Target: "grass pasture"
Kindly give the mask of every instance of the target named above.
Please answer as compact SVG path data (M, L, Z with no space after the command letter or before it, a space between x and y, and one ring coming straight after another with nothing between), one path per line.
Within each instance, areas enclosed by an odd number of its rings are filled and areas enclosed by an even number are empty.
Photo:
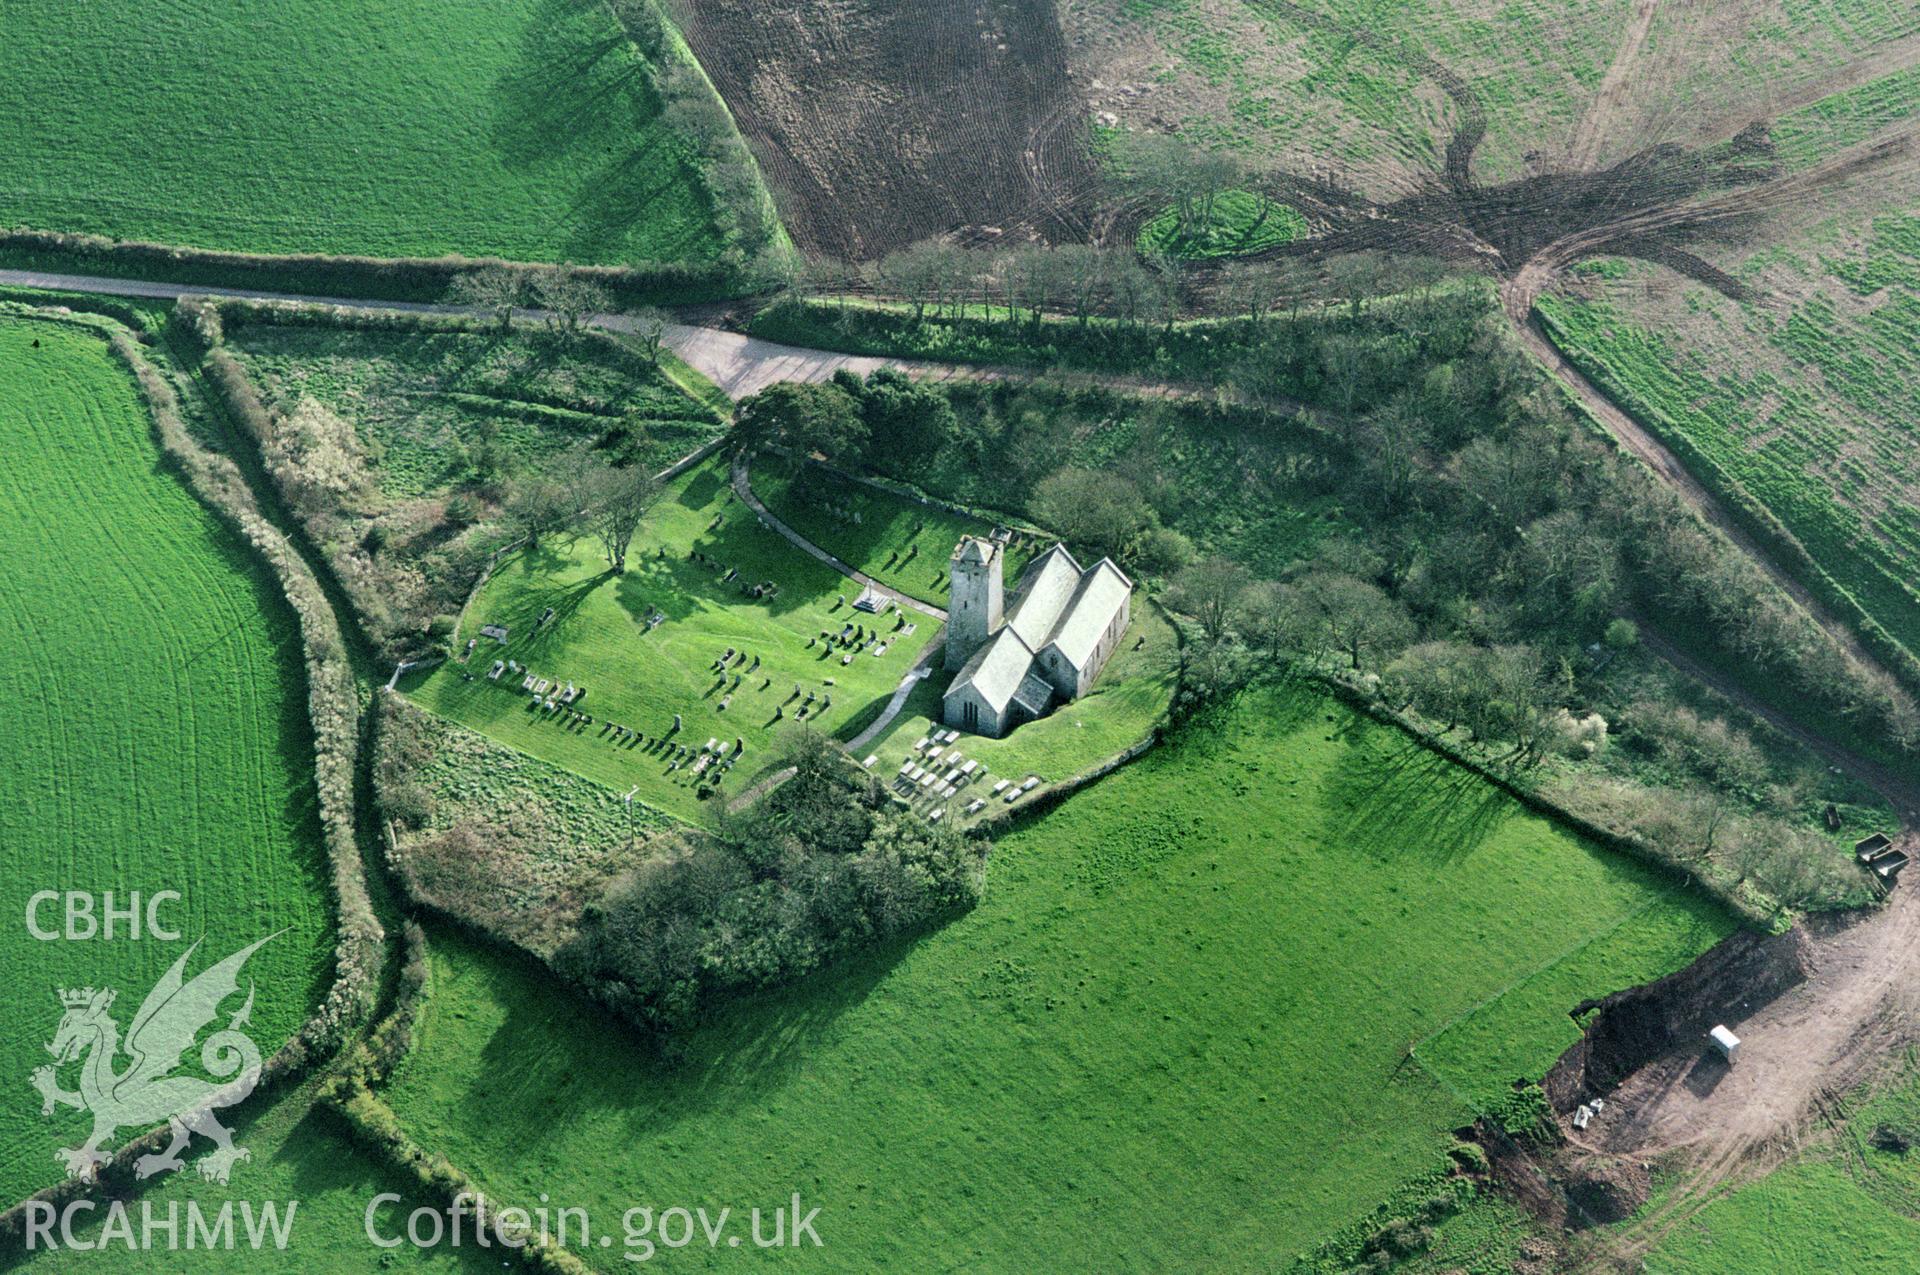
M1310 227L1296 209L1251 192L1237 190L1224 192L1214 199L1210 217L1182 234L1177 210L1170 209L1149 220L1141 229L1137 242L1142 252L1186 259L1208 259L1253 253L1307 236Z
M950 593L949 561L962 535L986 535L994 529L992 521L967 517L849 480L818 466L795 467L769 457L758 462L751 477L754 491L771 512L817 545L825 547L855 568L910 597L944 608ZM1048 542L1023 534L1006 551L1005 581L1009 591L1026 565Z
M1868 231L1793 251L1782 249L1748 261L1761 301L1737 303L1701 287L1651 292L1649 267L1631 265L1611 278L1590 272L1576 294L1542 298L1539 308L1556 343L1586 372L1685 457L1706 462L1694 468L1703 481L1765 506L1792 532L1833 581L1909 650L1920 651L1920 592L1912 584L1920 561L1920 476L1911 409L1920 378L1920 218L1892 217L1876 220Z
M1564 993L1595 994L1675 969L1728 931L1726 916L1626 861L1581 843L1409 742L1309 691L1267 688L999 842L982 906L925 938L860 957L788 993L719 1010L668 1064L609 1029L584 1001L555 994L532 968L446 934L436 938L434 984L417 1048L388 1094L408 1129L507 1198L551 1197L608 1216L635 1202L752 1206L803 1194L826 1246L781 1255L796 1270L959 1266L975 1269L1272 1269L1364 1215L1402 1182L1433 1167L1475 1098L1544 1068L1577 1034L1562 1002L1507 993L1545 978ZM1467 1016L1500 1023L1490 1052L1428 1057L1421 1043ZM678 1266L719 1266L729 1259L698 1244L673 1255ZM603 1269L622 1268L618 1248L583 1255Z
M18 1097L0 1112L0 1195L12 1200L59 1178L52 1150L84 1137L85 1116L69 1110L43 1121L25 1083L61 1015L55 985L113 986L122 1029L183 945L164 942L39 942L21 925L29 895L42 889L182 894L163 918L203 947L194 969L277 931L246 967L257 988L251 1035L267 1054L299 1027L325 988L332 956L304 689L293 616L251 555L164 469L130 378L97 336L75 324L0 319L0 432L8 456L0 480L0 691L8 705L7 766L0 780L0 868L9 916L0 1018L12 1027L0 1047L0 1068L19 1081Z
M515 259L609 264L713 260L725 248L684 142L667 129L633 50L604 6L557 0L375 0L350 6L306 0L234 9L202 0L157 5L110 0L78 7L13 6L0 52L0 223L220 249L394 256L497 255Z
M689 769L672 770L659 744L678 712L685 726L676 741L697 750L710 737L745 740L745 755L724 791L741 792L779 732L799 722L835 734L889 696L940 624L918 611L903 613L915 632L893 636L896 612L880 619L850 609L858 587L765 528L731 491L723 463L709 462L672 481L641 527L624 577L611 576L592 539L550 542L508 558L474 599L456 640L458 650L486 623L509 626L508 645L481 638L470 667L452 662L401 683L421 706L537 757L681 818L695 818L700 808ZM589 689L581 707L595 722L577 730L529 709L530 700L511 673L492 683L484 675L502 657ZM857 654L846 664L816 638L850 623L877 625L888 638L886 655ZM737 686L710 667L729 646L763 663L732 666ZM651 737L643 747L615 744L600 733L609 720ZM794 686L831 699L831 706L800 718ZM777 583L777 595L759 601L741 595L743 584ZM722 581L726 568L691 559L694 550L739 571L736 581ZM557 617L536 632L533 625L549 606ZM658 610L666 618L651 630L645 621Z
M190 1252L165 1251L165 1233L155 1233L162 1251L130 1252L123 1240L104 1235L99 1214L76 1218L76 1239L102 1245L94 1251L59 1248L10 1264L0 1256L0 1268L32 1272L191 1271L201 1275L255 1275L264 1270L298 1269L326 1273L398 1269L444 1275L498 1275L502 1268L497 1250L485 1251L471 1243L420 1250L409 1245L390 1253L368 1242L364 1213L375 1194L394 1193L402 1199L382 1205L375 1222L383 1238L403 1233L408 1212L431 1205L412 1182L376 1163L353 1143L343 1120L317 1104L310 1084L236 1127L236 1141L252 1153L226 1187L204 1182L189 1171L154 1185L128 1206L137 1236L142 1200L149 1203L157 1220L164 1221L169 1207L179 1209L183 1246L191 1202L210 1223L224 1206L233 1206L235 1236L244 1237L241 1207L274 1203L285 1217L287 1201L297 1201L287 1250L255 1250L239 1238L233 1248L196 1247Z

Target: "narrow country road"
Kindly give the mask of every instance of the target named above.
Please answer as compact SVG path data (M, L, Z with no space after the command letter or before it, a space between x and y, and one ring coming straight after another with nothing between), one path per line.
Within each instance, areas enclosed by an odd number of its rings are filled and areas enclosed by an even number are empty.
M780 381L824 382L843 369L861 377L883 367L897 369L919 380L938 381L1034 380L1043 373L1030 369L957 364L915 359L847 354L793 346L711 327L674 323L667 325L663 344L737 401ZM481 317L489 313L481 307L327 296L0 268L0 285L156 300L176 300L187 295L332 306L363 311L387 311ZM1172 399L1212 397L1211 390L1110 374L1080 372L1060 374L1066 383L1096 386L1124 393ZM638 325L630 315L602 313L586 317L587 325L614 333L632 333ZM539 322L551 317L545 310L519 309L515 316ZM1306 405L1278 403L1278 408L1308 413Z
M1783 1161L1834 1094L1864 1080L1881 1060L1914 1039L1920 996L1920 880L1873 914L1813 926L1817 969L1807 982L1734 1026L1746 1039L1740 1067L1713 1087L1687 1084L1690 1058L1670 1055L1626 1080L1588 1142L1618 1154L1653 1160L1678 1150L1691 1167L1655 1211L1603 1240L1592 1267L1610 1269L1645 1252L1721 1185ZM1867 667L1879 667L1849 630L1825 612L1797 579L1767 556L1672 453L1561 356L1532 319L1532 301L1566 262L1603 244L1571 241L1551 246L1504 284L1501 295L1518 336L1547 369L1627 448L1725 534ZM672 325L665 340L678 355L737 399L781 379L821 380L844 368L861 374L885 365L933 378L1028 376L1032 373L858 357L801 349L708 328ZM325 304L360 309L477 315L475 309L435 304L382 302L9 270L0 272L0 284L160 299L207 295ZM1920 816L1920 794L1904 779L1821 738L1649 633L1649 646L1681 669L1743 704L1886 796L1913 829ZM732 486L756 516L799 548L856 582L871 583L904 606L944 621L945 612L875 583L771 514L750 488L746 467L735 464ZM855 743L876 737L916 685L915 667L897 688L881 721ZM1104 383L1138 392L1185 395L1209 392L1111 379ZM631 331L631 318L597 314L588 321L611 332Z
M894 367L920 378L939 380L979 376L977 369L921 361L857 356L799 348L711 328L670 323L663 343L737 401L782 380L824 381L842 368L863 376L881 367ZM480 317L488 312L479 307L327 296L19 270L0 270L0 285L149 299L176 300L184 296L207 296L333 306L366 311L393 311ZM634 332L635 320L623 314L594 314L586 320L591 326L614 333ZM549 317L545 311L525 308L516 314L538 322Z

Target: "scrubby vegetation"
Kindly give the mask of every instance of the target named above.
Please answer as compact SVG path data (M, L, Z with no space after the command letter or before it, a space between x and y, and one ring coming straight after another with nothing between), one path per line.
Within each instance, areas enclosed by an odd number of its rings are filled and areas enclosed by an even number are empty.
M1206 641L1191 653L1185 679L1190 701L1243 684L1259 661L1288 656L1329 672L1390 708L1413 712L1412 727L1451 739L1532 790L1687 872L1702 874L1748 911L1859 903L1867 885L1820 822L1830 802L1857 836L1886 816L1882 805L1746 714L1689 688L1640 648L1638 628L1656 618L1662 635L1747 673L1749 682L1861 745L1899 756L1915 745L1919 718L1906 691L1859 667L1676 499L1585 431L1507 340L1483 295L1450 287L1290 318L1276 314L1235 328L1271 361L1243 372L1242 390L1255 402L1302 395L1318 406L1291 417L1254 406L1141 400L1102 390L962 383L943 386L959 428L922 434L915 482L941 496L999 507L1062 531L1078 549L1116 553L1140 575L1170 579L1172 605L1197 618ZM865 436L857 428L836 444L838 457L859 461ZM1032 330L1023 322L961 320L1009 336ZM851 390L812 386L811 403Z
M626 866L650 856L653 843L679 826L649 806L622 802L616 792L416 708L401 696L381 697L376 792L379 806L398 833L393 862L411 898L548 958L574 936L581 913Z
M1920 596L1912 582L1920 554L1920 514L1910 496L1920 478L1913 466L1910 409L1920 376L1913 330L1920 293L1920 218L1890 217L1876 222L1865 242L1820 253L1781 254L1754 262L1770 298L1783 292L1800 298L1779 314L1774 304L1732 302L1704 289L1689 290L1684 303L1641 301L1637 294L1646 271L1634 267L1613 280L1589 276L1574 295L1542 298L1539 309L1554 340L1583 370L1687 460L1692 471L1783 550L1836 610L1881 639L1889 664L1920 680Z
M201 304L188 311L206 353L205 368L231 415L255 441L283 499L327 558L370 637L392 659L419 654L445 642L467 595L499 549L552 528L586 530L581 513L610 499L608 470L645 475L698 448L720 432L720 420L671 381L659 359L605 335L555 325L528 330L431 315L363 315L329 309L240 303Z
M683 1026L718 993L752 991L785 983L850 950L906 934L979 902L989 845L946 826L930 826L892 803L876 783L827 738L800 727L786 736L773 764L790 776L755 801L717 816L710 835L691 835L624 873L584 917L580 937L557 955L556 964L636 1021L658 1027Z

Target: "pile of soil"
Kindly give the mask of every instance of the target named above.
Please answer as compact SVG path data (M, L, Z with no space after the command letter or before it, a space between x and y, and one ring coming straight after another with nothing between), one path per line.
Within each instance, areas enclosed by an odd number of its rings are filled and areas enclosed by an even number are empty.
M1583 1039L1565 1053L1543 1082L1550 1104L1563 1115L1591 1097L1606 1094L1632 1073L1679 1047L1699 1044L1707 1031L1717 1023L1739 1021L1808 978L1813 973L1812 944L1804 931L1797 927L1781 935L1763 935L1745 930L1728 937L1686 968L1654 982L1581 1003L1572 1011L1575 1019L1593 1013Z
M1600 1154L1579 1156L1566 1165L1561 1185L1570 1204L1569 1221L1576 1227L1618 1222L1634 1214L1651 1196L1651 1176L1645 1165L1619 1157Z

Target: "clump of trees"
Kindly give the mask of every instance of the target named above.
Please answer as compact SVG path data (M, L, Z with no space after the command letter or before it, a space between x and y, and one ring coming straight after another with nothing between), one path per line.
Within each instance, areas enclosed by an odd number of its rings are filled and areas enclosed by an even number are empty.
M499 265L486 267L459 276L448 289L447 299L451 304L472 306L491 315L503 333L511 331L516 314L523 309L541 312L548 328L567 341L577 336L590 316L615 308L609 292L570 264L532 268Z
M717 995L757 990L791 980L854 948L915 930L979 901L989 843L947 827L927 825L893 800L830 739L805 729L786 735L769 773L790 770L791 776L742 810L718 813L710 830L687 834L618 878L586 913L577 938L557 955L556 965L642 1025L666 1030L686 1024Z

